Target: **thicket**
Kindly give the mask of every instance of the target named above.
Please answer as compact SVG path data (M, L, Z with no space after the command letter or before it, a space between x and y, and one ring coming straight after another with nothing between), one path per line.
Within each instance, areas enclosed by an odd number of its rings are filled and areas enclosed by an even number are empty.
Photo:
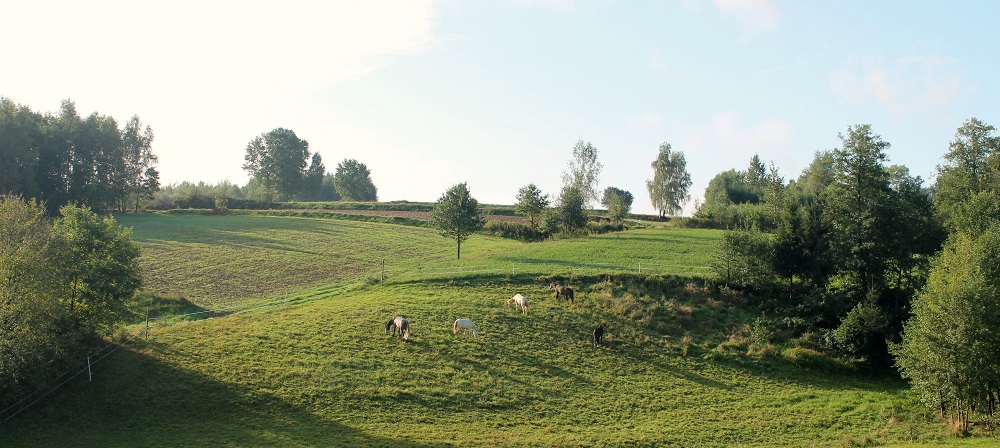
M69 367L86 358L87 353L107 336L112 335L133 312L134 297L143 280L138 263L139 247L131 241L130 231L117 225L112 217L101 218L85 208L67 205L60 209L61 217L53 221L46 218L46 211L41 204L12 196L0 196L0 379L0 404L45 385Z
M857 366L870 369L896 367L930 403L967 430L971 414L977 413L990 423L1000 399L1000 354L995 341L996 299L1000 294L995 263L1000 213L1000 143L993 127L972 118L959 128L931 189L904 167L886 164L888 145L867 125L852 126L841 136L842 148L817 153L811 165L796 179L784 183L774 167L766 174L756 155L746 171L728 170L712 180L697 216L731 227L722 241L713 270L716 280L748 295L779 328L790 335L814 335L817 349L842 356Z

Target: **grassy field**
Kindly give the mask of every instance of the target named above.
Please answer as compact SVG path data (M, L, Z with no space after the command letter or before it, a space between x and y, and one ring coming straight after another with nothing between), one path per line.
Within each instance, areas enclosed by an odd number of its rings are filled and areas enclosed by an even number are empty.
M142 260L147 291L158 296L182 299L203 308L216 308L287 295L332 284L354 283L381 277L383 258L388 278L410 279L454 271L490 269L496 272L522 272L572 275L623 269L638 269L640 262L654 272L698 273L704 271L720 235L717 231L678 229L649 229L562 241L530 244L497 238L475 235L463 243L463 258L457 262L455 241L441 236L434 229L343 220L257 216L225 216L141 214L118 216L119 224L133 228L133 238L143 246Z
M0 426L2 446L304 446L866 446L991 446L997 440L985 437L962 439L946 436L944 427L899 380L856 374L831 362L801 367L781 348L765 348L750 356L747 331L756 314L738 295L717 296L696 277L609 272L603 264L701 265L720 236L712 231L651 229L573 240L526 244L475 236L462 246L469 266L533 259L536 271L393 276L385 284L352 283L339 290L326 290L317 282L302 285L282 274L297 263L319 263L327 258L310 253L340 253L343 259L363 259L372 245L411 261L407 269L452 265L453 243L423 228L290 218L137 216L120 220L136 227L135 236L146 249L143 261L150 272L167 272L160 287L191 298L200 287L172 282L191 277L214 283L228 269L201 270L186 250L248 276L273 275L256 293L261 297L287 292L302 299L257 311L154 329L147 341L140 339L96 366L93 382L78 381L31 410ZM555 301L545 282L552 275L567 276L579 292L575 305ZM407 315L414 327L408 343L383 334L384 321L396 314ZM481 338L451 335L451 323L458 317L470 317L481 327ZM527 317L503 305L516 291L531 298ZM589 331L599 322L606 324L606 345L594 348ZM244 298L234 293L211 296L221 304ZM313 268L337 278L336 262ZM263 262L274 274L246 265ZM269 249L257 259L258 245ZM160 271L173 262L176 271ZM321 243L338 249L317 249Z

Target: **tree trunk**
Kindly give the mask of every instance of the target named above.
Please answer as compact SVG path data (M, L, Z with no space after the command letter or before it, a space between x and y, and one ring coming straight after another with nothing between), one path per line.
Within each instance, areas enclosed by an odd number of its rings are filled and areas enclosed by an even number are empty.
M459 237L457 240L457 259L460 260L461 248L461 240Z

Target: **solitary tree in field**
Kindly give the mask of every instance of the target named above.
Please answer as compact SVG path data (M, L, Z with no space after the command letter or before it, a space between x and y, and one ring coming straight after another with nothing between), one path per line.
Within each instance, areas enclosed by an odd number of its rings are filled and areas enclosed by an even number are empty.
M531 183L518 190L517 197L518 201L515 207L516 212L529 218L530 227L535 230L536 226L535 218L536 220L549 204L549 200L548 195L542 193L535 184Z
M679 213L682 209L684 203L691 199L687 192L692 183L690 175L686 169L686 161L682 152L672 152L670 143L664 143L660 145L658 157L651 165L654 171L654 176L652 180L647 180L647 188L649 192L653 207L658 210L661 218Z
M581 140L574 145L573 156L569 162L568 170L562 174L564 186L571 186L576 188L582 195L585 207L598 200L597 186L603 166L597 159L597 149L588 142L586 143Z
M484 220L479 212L477 200L471 196L466 183L460 183L447 190L438 200L431 213L431 220L442 236L455 238L457 242L457 259L460 259L461 251L461 243L470 235L484 226Z

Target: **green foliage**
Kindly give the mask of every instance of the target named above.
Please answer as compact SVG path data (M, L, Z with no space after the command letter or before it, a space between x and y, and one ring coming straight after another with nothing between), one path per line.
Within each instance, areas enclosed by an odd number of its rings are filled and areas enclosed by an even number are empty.
M576 189L582 197L584 209L599 199L597 187L603 166L598 160L597 149L588 142L580 140L573 146L572 157L568 163L567 171L562 174L564 190L569 187Z
M670 144L665 142L660 145L657 158L650 164L654 172L652 180L647 180L646 184L654 209L658 210L661 218L677 214L682 210L683 206L690 198L688 191L692 182L686 167L686 160L682 151L672 152Z
M73 203L101 211L137 209L158 187L158 172L154 167L157 157L151 152L152 131L148 126L144 128L136 115L120 130L114 118L94 113L84 119L79 116L72 100L63 101L59 115L40 114L23 105L17 105L8 98L0 97L0 175L0 193L15 194L37 199L48 207L48 212L54 215L62 205Z
M996 128L975 118L970 118L956 131L955 138L950 144L948 152L943 157L945 161L937 167L936 190L936 205L941 214L950 221L959 207L975 196L985 191L995 192L1000 190L1000 150L1000 137L995 135Z
M274 202L276 194L279 198L291 199L295 197L302 189L305 172L310 155L308 142L299 138L293 131L282 128L276 128L271 131L254 138L247 144L245 160L243 167L260 185L264 192L264 199L268 202Z
M564 186L560 194L556 211L558 226L559 230L568 234L575 234L585 228L588 219L584 209L586 202L583 192L575 186Z
M0 198L0 378L0 404L12 395L40 387L78 360L92 341L112 334L128 316L135 292L142 281L137 261L139 248L129 240L129 232L118 227L111 218L101 219L82 207L63 206L63 216L52 225L44 219L44 207L34 202L25 202L16 197L4 196Z
M479 211L477 200L471 196L466 183L460 183L450 188L440 197L431 213L431 219L434 226L438 229L442 236L455 238L457 242L457 259L461 259L461 243L473 233L481 229L485 222Z
M304 200L330 200L327 193L325 196L323 190L324 179L327 173L320 154L314 153L309 165L304 174L302 188L298 196Z
M630 192L614 187L606 187L601 203L607 208L607 215L613 224L618 225L622 225L626 216L629 214L634 198Z
M886 344L886 338L885 331L890 323L890 318L885 312L875 301L876 296L872 296L867 300L858 303L843 319L833 334L837 347L848 355L868 365L878 367L885 366Z
M883 286L892 227L896 223L892 203L892 194L889 183L889 174L883 164L887 158L885 151L890 145L873 132L870 125L858 125L849 127L846 135L839 135L843 148L834 151L834 181L823 193L823 198L827 205L825 211L833 229L833 239L837 269L849 282L849 286L859 301L868 289Z
M333 181L337 192L341 199L347 201L377 201L377 189L372 181L370 177L370 171L366 165L354 159L345 159L337 165Z
M516 213L528 217L530 227L535 230L536 224L536 220L549 205L549 199L547 194L543 194L535 184L531 183L519 189L516 197L517 201L515 208Z
M715 277L727 284L742 287L761 288L766 287L773 283L774 274L771 268L774 251L774 242L771 236L756 229L726 231L719 246L711 266L712 271Z
M54 223L53 230L60 257L58 261L63 287L61 296L67 304L70 317L82 331L102 335L109 334L129 317L135 295L142 283L142 275L138 261L139 255L139 246L131 241L131 230L120 227L112 217L101 218L88 210L74 206L65 206L60 210L63 216Z
M542 241L547 235L526 224L516 222L500 221L487 221L483 227L483 231L488 234L504 238L516 239L522 241Z
M944 414L947 409L966 430L969 423L969 410L974 409L984 416L992 415L1000 382L1000 336L994 329L1000 318L1000 225L995 225L979 237L966 234L953 234L941 253L932 261L929 280L913 303L913 315L905 324L901 343L892 347L900 373L909 380L924 402Z

